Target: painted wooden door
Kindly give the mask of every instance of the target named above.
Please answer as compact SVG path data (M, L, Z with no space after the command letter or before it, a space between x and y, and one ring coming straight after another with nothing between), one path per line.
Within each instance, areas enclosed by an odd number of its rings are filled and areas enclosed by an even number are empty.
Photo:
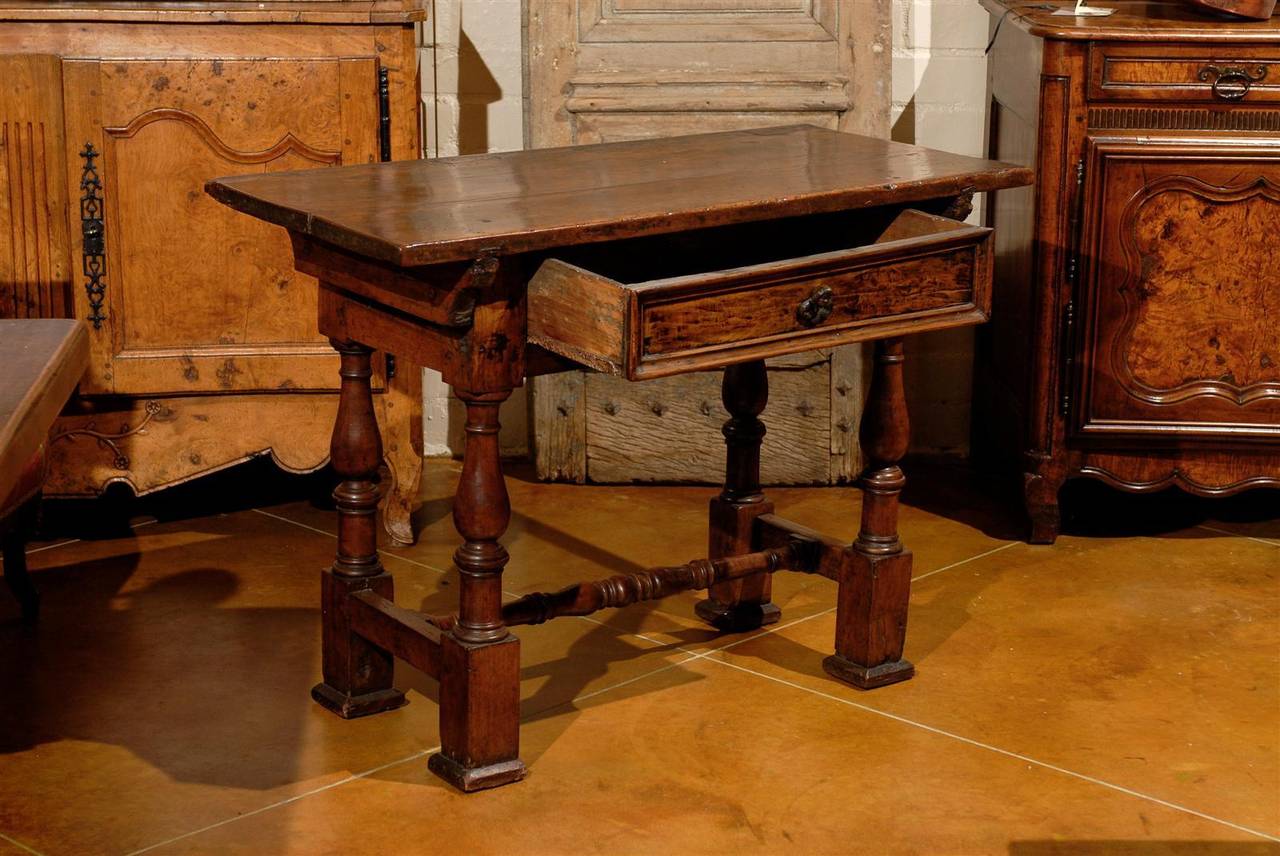
M213 202L203 191L204 181L221 175L321 167L376 160L378 153L377 59L369 58L68 60L63 65L69 155L68 176L76 257L84 259L83 283L76 290L78 314L90 322L94 354L83 392L137 395L333 389L336 385L336 356L315 331L316 291L314 280L294 272L288 234Z
M890 0L559 0L526 4L527 142L534 148L802 123L882 136L887 134L890 91ZM725 417L719 403L717 377L695 375L630 384L606 376L568 373L537 379L532 386L535 455L540 477L582 481L718 481L722 476L723 444L718 430ZM764 417L768 426L761 473L767 482L828 482L851 478L858 469L856 421L863 391L860 348L798 355L771 367L772 402Z

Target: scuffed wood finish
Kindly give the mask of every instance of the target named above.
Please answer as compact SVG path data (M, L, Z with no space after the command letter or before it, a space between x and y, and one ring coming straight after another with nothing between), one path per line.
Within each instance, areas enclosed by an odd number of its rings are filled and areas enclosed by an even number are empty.
M1276 0L1186 0L1192 5L1205 10L1210 13L1219 13L1257 20L1266 20L1271 17L1276 7Z
M1031 177L1023 168L807 126L400 163L334 169L334 181L303 185L284 175L236 176L209 182L208 192L231 207L355 253L407 267L472 258L486 252L506 255L569 245L783 217L914 202L1016 185Z
M1056 6L1033 0L980 0L985 8L997 17L1012 9L1009 22L1033 36L1057 42L1108 42L1217 44L1270 43L1280 31L1280 19L1253 21L1207 13L1184 0L1109 0L1106 7L1117 9L1116 14L1104 17L1055 16L1051 14Z
M627 146L627 165L605 168L622 147L568 149L556 154L561 175L575 177L578 193L559 197L535 218L498 235L486 199L505 197L514 213L535 208L487 181L457 183L460 175L482 176L494 158L458 159L412 193L399 194L391 215L366 221L379 232L317 235L318 211L297 207L303 200L336 200L339 189L369 181L357 167L211 182L211 192L250 212L292 223L297 264L320 276L319 328L343 353L343 393L334 431L334 464L341 475L338 561L325 577L325 679L315 698L346 717L394 705L386 664L397 655L440 677L440 748L429 768L462 791L500 786L525 776L519 756L519 643L507 623L532 623L650 600L678 590L711 588L697 614L722 630L745 630L779 619L770 597L771 574L782 569L826 574L839 582L838 633L830 673L864 689L907 678L912 667L901 659L911 560L897 538L897 502L907 435L900 335L911 330L968 325L985 319L989 297L988 232L903 208L918 200L926 209L958 212L956 188L1012 185L1028 180L1027 172L980 160L918 176L916 186L893 189L868 162L860 167L867 186L844 185L835 220L815 213L797 219L796 201L822 168L769 185L777 198L747 200L734 215L760 221L750 242L741 231L704 228L720 189L711 186L645 228L631 215L650 200L651 187L620 182L623 175L688 175L713 161L708 146L735 152L747 135L710 135ZM657 333L641 325L645 295L668 302L667 326L696 343L677 370L714 382L716 375L694 369L724 369L720 398L730 417L721 429L727 445L723 489L710 508L709 559L600 580L502 604L502 576L510 558L501 541L512 516L498 448L499 407L528 375L560 368L551 351L583 326L594 338L560 354L608 365L608 346L617 349L618 377L634 376L625 363ZM466 443L452 517L463 542L453 556L461 582L457 615L425 618L395 607L372 540L373 470L383 455L373 413L369 355L383 347L440 371L466 409ZM764 353L797 356L832 314L836 341L891 337L879 350L861 444L873 465L865 472L862 532L851 548L776 518L760 487L768 385ZM783 324L774 315L731 317L715 307L769 306L772 291L794 283L806 296ZM686 275L663 279L589 274L586 269L546 258L552 250L569 258L647 269L667 266ZM413 262L379 257L377 248L412 221L443 230L411 237ZM846 314L835 315L837 297L866 299L874 322L850 332ZM852 148L891 166L912 152L867 138ZM816 151L843 150L845 142L808 128L782 132L782 140L808 140ZM532 152L501 158L506 173L533 178L546 153ZM853 290L832 271L832 257L851 270L872 269L875 281ZM467 259L453 257L472 230L488 234L489 244ZM364 218L358 191L331 223ZM919 291L943 295L944 312L933 312ZM404 175L389 164L373 175L384 184ZM525 187L531 201L552 198L546 185ZM615 410L613 426L650 427ZM651 241L678 231L659 253ZM668 411L655 402L648 413L660 421ZM440 209L415 220L413 208ZM704 398L698 410L708 417L715 411ZM652 432L671 434L674 418ZM758 354L739 342L764 343ZM729 348L715 340L729 328ZM602 209L619 220L599 222ZM756 140L767 152L772 135Z
M66 214L65 155L61 66L54 56L0 56L0 318L71 317L72 305L72 272Z
M100 326L90 325L91 367L72 412L58 421L50 456L49 493L92 496L117 481L145 494L268 452L291 471L310 471L326 464L330 420L337 400L337 357L308 321L318 309L316 280L293 266L288 236L228 211L203 194L203 182L218 175L330 167L379 159L379 70L386 70L393 158L418 157L417 57L413 24L424 16L422 3L335 2L87 3L0 2L0 127L17 120L21 132L0 129L6 147L0 161L0 236L21 229L14 253L0 251L0 315L95 315L83 272L80 205L85 146L92 144L101 187L105 274ZM386 439L384 523L397 541L412 541L411 516L421 469L420 373L405 359L390 379L381 353L374 358L376 411ZM43 162L30 159L28 140L42 127L50 154ZM44 182L45 190L8 182L7 165ZM5 205L15 190L20 208Z
M83 375L88 363L88 337L82 324L72 320L50 319L27 319L23 320L0 320L0 364L5 368L0 374L0 503L8 498L23 469L46 441L52 424Z
M1135 493L1174 487L1213 497L1255 487L1280 486L1280 378L1274 243L1269 237L1280 223L1280 110L1276 110L1280 23L1207 18L1189 7L1118 2L1119 13L1106 19L1048 20L1041 12L987 0L994 17L1012 9L992 48L990 155L1037 165L1038 192L1000 192L990 209L998 235L994 322L981 336L978 401L981 408L974 448L1020 449L1025 499L1034 543L1052 543L1060 528L1059 492L1065 480L1083 475Z

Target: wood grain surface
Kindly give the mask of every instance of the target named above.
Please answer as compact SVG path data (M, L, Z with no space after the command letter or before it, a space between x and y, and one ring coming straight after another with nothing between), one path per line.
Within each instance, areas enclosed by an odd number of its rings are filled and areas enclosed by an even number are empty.
M5 368L0 374L0 499L4 499L30 458L46 440L50 427L71 394L88 364L88 337L82 322L68 319L0 319L0 364Z
M1264 21L1253 21L1214 13L1193 6L1185 0L1110 0L1097 4L1117 10L1115 14L1104 17L1054 16L1053 9L1070 4L1066 2L1046 3L1042 0L1020 0L1013 2L998 0L981 0L984 6L998 18L1008 11L1012 22L1036 36L1066 41L1199 42L1230 42L1273 41L1280 33L1280 17Z
M483 251L510 254L576 244L749 221L935 199L1026 184L1032 177L1028 169L809 126L794 126L609 144L351 167L303 173L227 177L207 183L207 192L234 208L351 251L406 267L472 257Z

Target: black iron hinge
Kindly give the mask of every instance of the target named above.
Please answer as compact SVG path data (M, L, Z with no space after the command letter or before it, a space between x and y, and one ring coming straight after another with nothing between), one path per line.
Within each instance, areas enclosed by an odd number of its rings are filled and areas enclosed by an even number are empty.
M1060 403L1060 411L1063 416L1068 414L1071 402L1071 391L1072 371L1074 360L1073 330L1075 321L1075 311L1074 300L1068 300L1064 309L1062 331L1062 353L1064 353Z
M385 67L378 67L378 96L380 161L385 162L391 161L391 123L389 93L389 70Z
M396 357L392 354L386 352L385 357L385 378L389 381L395 377L397 369Z
M105 317L102 310L105 298L105 240L103 210L102 184L95 161L100 155L91 142L86 144L80 155L84 160L80 185L82 194L80 202L82 233L82 265L90 311L87 319L96 330L100 329Z
M1063 368L1060 381L1060 393L1059 411L1064 416L1068 415L1071 405L1071 387L1073 378L1074 354L1075 297L1080 265L1080 249L1083 239L1081 233L1085 170L1083 159L1076 163L1076 186L1071 219L1072 250L1068 259L1067 272L1068 299L1063 312L1059 353L1063 354Z

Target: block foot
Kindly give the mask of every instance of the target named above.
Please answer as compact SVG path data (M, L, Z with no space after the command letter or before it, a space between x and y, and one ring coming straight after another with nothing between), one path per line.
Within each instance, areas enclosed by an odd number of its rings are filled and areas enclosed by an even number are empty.
M428 761L429 770L456 788L464 792L470 792L498 787L519 781L525 777L527 771L522 761L515 759L477 767L467 767L441 753L431 755Z
M324 683L314 686L310 694L316 702L344 719L351 719L375 714L395 709L407 705L407 699L402 691L392 688L355 696L346 694Z
M830 676L859 689L868 690L910 679L914 674L914 666L906 660L898 660L869 667L858 664L837 655L830 655L823 660L823 668Z
M710 598L698 603L695 608L697 616L723 632L744 632L779 622L781 615L781 609L773 602L726 604Z

